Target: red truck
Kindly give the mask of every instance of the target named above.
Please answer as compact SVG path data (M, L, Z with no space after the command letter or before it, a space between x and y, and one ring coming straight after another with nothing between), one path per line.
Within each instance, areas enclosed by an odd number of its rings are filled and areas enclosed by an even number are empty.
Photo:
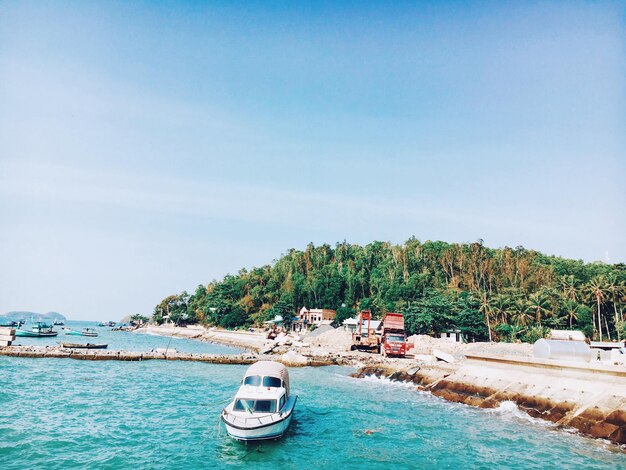
M402 313L386 313L382 320L382 334L380 351L383 356L394 356L405 357L407 352L408 347L404 325L404 319Z

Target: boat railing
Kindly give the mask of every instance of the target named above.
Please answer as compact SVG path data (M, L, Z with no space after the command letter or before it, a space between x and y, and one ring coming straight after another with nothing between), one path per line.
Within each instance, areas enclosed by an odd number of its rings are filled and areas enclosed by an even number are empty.
M235 415L225 410L224 409L224 413L227 418L231 418L229 421L233 424L239 423L247 426L249 422L256 421L260 425L265 425L272 424L281 420L277 418L282 416L283 412L277 412L261 416L244 417ZM262 421L263 419L267 419L266 422Z

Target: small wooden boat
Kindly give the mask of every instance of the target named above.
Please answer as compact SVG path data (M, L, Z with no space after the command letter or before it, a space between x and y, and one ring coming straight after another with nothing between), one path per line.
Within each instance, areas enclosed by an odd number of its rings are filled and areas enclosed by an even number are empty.
M98 334L94 329L90 328L85 328L84 327L82 331L73 330L70 328L64 328L65 334L68 335L81 336L96 337L99 335Z
M221 419L225 424L228 434L235 439L243 441L274 439L281 437L289 426L295 407L297 396L289 394L289 376L286 367L279 363L271 361L259 361L249 367L245 374L242 384L232 402L222 410Z
M16 337L53 337L58 335L57 331L53 330L53 327L44 323L38 322L31 327L31 330L22 329L18 329L14 332Z
M106 349L108 346L108 344L94 344L88 343L84 344L74 343L60 342L61 347L71 349Z

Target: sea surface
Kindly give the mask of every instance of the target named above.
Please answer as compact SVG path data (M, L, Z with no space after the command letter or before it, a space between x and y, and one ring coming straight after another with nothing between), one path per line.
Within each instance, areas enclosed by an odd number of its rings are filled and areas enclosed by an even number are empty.
M162 361L129 362L0 357L0 469L71 469L75 468L130 469L187 469L210 468L308 469L519 468L626 469L626 453L615 445L578 436L526 416L509 403L495 410L483 410L443 401L408 385L377 379L352 379L347 367L291 368L292 393L299 395L295 417L286 435L278 441L247 445L230 439L219 422L220 411L235 392L247 366L219 365L192 362ZM164 338L119 332L119 347L163 347ZM189 340L177 340L176 348L192 352L195 347L216 347Z
M74 321L67 321L64 326L53 326L54 330L58 332L58 336L37 338L27 337L17 337L14 345L58 346L60 342L108 344L108 350L141 351L146 352L158 348L168 348L187 353L228 354L240 354L241 349L193 340L122 331L114 331L109 327L97 327L98 322ZM64 327L80 331L84 328L93 328L98 333L98 337L91 337L68 335L63 331ZM31 323L28 323L22 327L30 330Z

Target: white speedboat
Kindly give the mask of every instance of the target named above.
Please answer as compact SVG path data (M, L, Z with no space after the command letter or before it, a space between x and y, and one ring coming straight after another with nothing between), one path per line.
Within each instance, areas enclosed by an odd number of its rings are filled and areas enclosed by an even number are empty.
M289 377L287 368L282 364L271 361L260 361L248 367L241 385L232 402L223 409L221 418L229 435L235 439L245 441L254 440L275 439L281 437L288 427L292 418L297 398L289 394Z

